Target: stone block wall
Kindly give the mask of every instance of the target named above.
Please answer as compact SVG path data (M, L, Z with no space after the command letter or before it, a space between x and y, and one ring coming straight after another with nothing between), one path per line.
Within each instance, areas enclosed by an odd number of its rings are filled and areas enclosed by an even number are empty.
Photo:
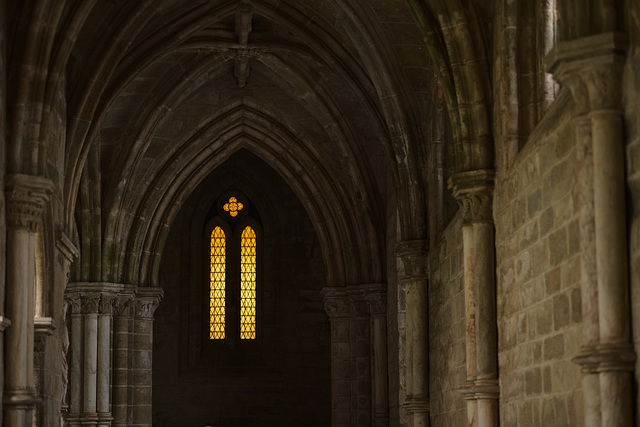
M579 353L581 336L580 253L577 182L577 156L571 119L573 107L567 99L558 99L539 127L546 129L545 134L535 132L507 171L498 171L494 199L497 269L497 311L500 388L500 425L517 426L545 425L550 426L582 425L581 368L570 360Z
M457 426L466 424L466 407L464 398L460 391L466 380L465 361L465 305L464 298L462 237L461 216L458 214L444 231L436 247L430 249L429 308L429 367L431 423L432 427L445 426Z

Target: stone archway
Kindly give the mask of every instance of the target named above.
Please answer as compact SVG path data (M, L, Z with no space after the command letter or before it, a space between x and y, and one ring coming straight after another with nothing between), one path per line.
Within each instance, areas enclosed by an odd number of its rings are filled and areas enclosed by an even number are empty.
M264 162L246 150L240 150L219 166L196 187L176 217L168 236L159 275L166 297L157 311L154 326L154 355L153 424L159 426L184 425L234 425L257 426L294 425L324 426L330 424L330 331L320 291L326 280L320 247L315 231L302 205L285 181ZM208 333L208 246L203 231L206 222L217 214L216 204L219 196L230 188L240 190L251 202L253 215L258 215L262 224L262 255L259 267L255 340L243 341L228 336L223 340L210 340Z

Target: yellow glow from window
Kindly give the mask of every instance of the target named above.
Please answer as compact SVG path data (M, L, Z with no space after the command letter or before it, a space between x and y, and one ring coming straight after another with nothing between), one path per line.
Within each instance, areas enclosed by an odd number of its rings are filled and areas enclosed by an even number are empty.
M256 316L256 235L254 230L250 227L246 227L243 231L241 237L241 278L240 301L240 339L255 339L256 335L256 324L255 320Z
M225 307L226 259L226 244L225 233L220 227L216 227L212 232L210 242L210 339L225 339Z

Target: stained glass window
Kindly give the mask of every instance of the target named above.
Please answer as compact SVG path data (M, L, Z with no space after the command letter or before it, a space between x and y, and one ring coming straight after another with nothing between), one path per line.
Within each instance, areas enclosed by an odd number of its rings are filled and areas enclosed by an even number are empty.
M225 234L221 227L218 226L211 232L210 243L210 339L225 339L225 317L226 285L226 241Z
M228 212L231 217L235 217L237 216L239 211L241 211L244 207L243 203L239 202L236 197L230 197L227 204L226 202L223 206L224 211Z
M256 232L249 226L243 230L241 237L241 257L240 268L241 272L240 295L240 339L255 339L256 335L256 236Z

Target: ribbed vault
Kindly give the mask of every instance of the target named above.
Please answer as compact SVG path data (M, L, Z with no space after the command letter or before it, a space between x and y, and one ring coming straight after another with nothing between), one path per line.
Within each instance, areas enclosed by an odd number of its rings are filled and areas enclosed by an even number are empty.
M67 162L66 207L70 224L75 220L83 252L76 270L78 279L156 285L159 260L167 230L181 203L202 179L238 149L245 148L263 159L289 182L314 222L327 266L327 281L330 286L384 281L386 202L383 196L390 178L397 192L402 239L425 238L426 204L419 152L424 132L415 89L401 77L405 66L426 70L429 64L426 52L405 65L407 56L394 61L394 40L379 30L387 25L403 28L403 34L419 34L406 7L401 1L373 7L364 2L189 2L169 1L157 2L97 2L88 17L69 61L69 104L66 155Z

